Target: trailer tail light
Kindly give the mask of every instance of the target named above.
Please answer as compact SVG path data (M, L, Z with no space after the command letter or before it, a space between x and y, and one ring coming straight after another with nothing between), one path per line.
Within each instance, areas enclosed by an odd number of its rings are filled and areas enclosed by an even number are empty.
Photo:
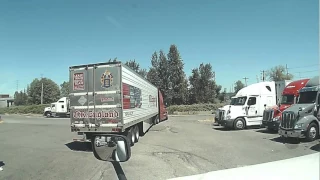
M121 132L121 128L112 128L112 132Z
M106 123L110 124L114 124L120 122L117 120L107 120Z

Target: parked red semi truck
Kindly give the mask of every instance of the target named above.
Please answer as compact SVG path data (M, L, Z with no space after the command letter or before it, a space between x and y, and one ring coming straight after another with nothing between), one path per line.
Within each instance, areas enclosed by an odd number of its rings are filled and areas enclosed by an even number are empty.
M70 72L70 109L71 131L84 137L74 139L74 141L91 141L98 135L109 134L122 135L126 136L131 145L138 142L140 135L143 135L152 125L164 120L169 119L163 98L160 90L128 67L120 62L113 62L109 63L104 63L73 66L69 68Z
M278 104L278 106L268 109L264 110L262 124L262 126L266 126L267 130L274 131L278 131L281 118L282 112L291 106L291 105L296 103L299 96L299 90L303 88L307 83L310 79L302 79L300 80L294 81L288 84L285 88L282 93L281 100Z

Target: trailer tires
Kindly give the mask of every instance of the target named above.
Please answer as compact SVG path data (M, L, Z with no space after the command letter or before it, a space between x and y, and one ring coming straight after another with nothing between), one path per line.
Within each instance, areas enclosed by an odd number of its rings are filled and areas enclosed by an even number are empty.
M124 133L124 134L127 138L129 140L129 144L132 146L133 146L135 141L135 137L133 132L134 128L131 128Z
M313 122L311 123L310 123L307 129L306 135L306 139L308 142L312 142L313 141L318 137L319 129L317 125Z
M139 141L140 133L139 127L137 124L134 128L135 144L136 143Z
M245 124L244 119L240 118L236 118L238 119L235 119L234 124L234 129L237 130L243 130L245 128Z

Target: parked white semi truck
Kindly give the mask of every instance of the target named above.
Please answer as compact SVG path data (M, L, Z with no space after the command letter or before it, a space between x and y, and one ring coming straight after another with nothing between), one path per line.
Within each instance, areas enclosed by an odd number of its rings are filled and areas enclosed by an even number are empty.
M51 106L44 109L44 116L49 117L66 117L70 115L70 101L68 97L61 97L57 102L51 103Z
M221 113L221 117L219 120L219 124L225 127L230 128L239 129L243 129L248 126L261 126L263 117L264 110L268 107L275 106L277 103L278 95L282 93L282 92L285 87L291 81L282 81L276 82L272 81L270 82L262 82L253 84L246 87L240 90L237 94L237 98L234 105L230 105L227 111L223 110Z

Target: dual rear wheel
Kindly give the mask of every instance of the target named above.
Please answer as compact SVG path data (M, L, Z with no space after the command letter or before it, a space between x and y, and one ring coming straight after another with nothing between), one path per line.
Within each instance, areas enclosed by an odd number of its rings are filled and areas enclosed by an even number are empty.
M126 132L126 137L127 137L131 146L132 146L139 141L140 136L140 132L139 125L136 125L132 127Z

